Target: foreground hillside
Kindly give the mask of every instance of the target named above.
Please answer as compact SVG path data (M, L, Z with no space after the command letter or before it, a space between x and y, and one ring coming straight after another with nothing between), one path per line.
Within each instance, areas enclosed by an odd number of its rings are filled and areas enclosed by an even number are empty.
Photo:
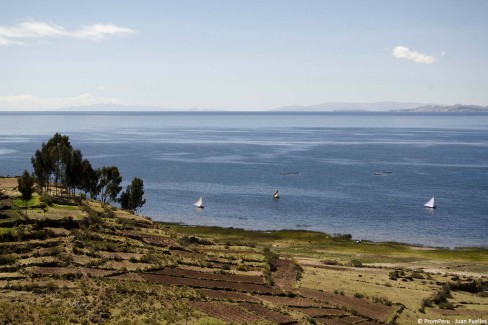
M234 229L195 227L156 223L146 218L128 213L93 200L72 200L34 196L25 211L16 191L16 179L2 178L0 185L0 323L29 324L49 323L56 324L170 324L174 323L217 324L241 323L278 324L414 324L419 319L485 319L488 314L488 279L484 276L488 269L488 251L481 249L448 250L414 247L393 243L354 242L347 236L331 236L321 233L297 231L255 232Z

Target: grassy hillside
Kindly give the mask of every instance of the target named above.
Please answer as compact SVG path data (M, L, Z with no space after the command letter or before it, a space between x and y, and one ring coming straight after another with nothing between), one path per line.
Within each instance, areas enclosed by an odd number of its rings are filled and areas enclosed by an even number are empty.
M93 200L72 200L34 196L26 210L15 189L15 180L0 178L0 323L27 324L51 323L56 324L218 324L241 323L278 324L414 324L419 319L474 319L486 317L488 310L487 286L488 252L483 249L464 249L454 250L414 247L397 243L354 242L347 236L331 236L322 233L301 231L252 232L243 230L158 223Z

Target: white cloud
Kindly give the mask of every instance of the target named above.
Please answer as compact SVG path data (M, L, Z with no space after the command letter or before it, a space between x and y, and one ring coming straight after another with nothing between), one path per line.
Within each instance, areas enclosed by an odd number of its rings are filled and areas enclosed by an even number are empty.
M121 105L125 103L118 98L98 97L88 94L82 94L82 95L71 97L41 97L30 95L6 96L0 96L0 110L18 111L25 110L46 110L89 105L102 104L112 104Z
M436 60L434 57L430 56L414 51L413 51L406 47L402 46L398 46L393 49L392 55L397 58L402 59L411 60L417 63L427 64L431 64L435 62Z
M446 51L441 51L441 56L444 56L448 53Z
M108 38L108 37L134 35L138 33L135 30L130 28L117 26L112 24L98 24L88 25L72 31L66 30L64 27L56 25L50 22L41 22L33 20L28 20L13 26L0 26L0 46L24 44L23 40L39 38L50 38L63 37L84 39L98 41Z
M111 36L132 35L136 34L136 31L132 29L124 27L120 27L112 24L93 24L95 25L84 26L80 29L73 32L73 35L80 38L98 41L106 38Z
M0 36L0 46L12 45L16 44L14 45L20 45L23 43L15 41L14 41L10 39L6 38Z

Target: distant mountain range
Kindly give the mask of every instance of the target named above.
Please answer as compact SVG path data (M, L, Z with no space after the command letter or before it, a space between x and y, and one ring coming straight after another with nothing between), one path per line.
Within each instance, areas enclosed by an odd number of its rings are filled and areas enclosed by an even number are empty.
M297 112L301 111L316 112L334 112L349 111L353 112L358 111L385 112L488 112L488 106L468 105L459 104L453 105L436 105L421 103L386 102L362 103L329 102L328 102L323 104L304 106L297 105L281 107L275 109L272 111L292 111Z
M304 106L298 105L275 108L274 111L343 111L386 111L397 110L410 109L428 105L429 104L423 103L415 103L393 102L389 101L387 102L359 103L335 102L329 102L316 105L312 105Z
M467 105L457 104L455 105L448 106L434 105L430 105L407 109L401 110L399 111L408 112L488 112L488 106L485 107L476 105Z
M475 105L465 105L459 104L448 106L417 103L389 102L359 103L331 102L321 104L305 106L298 105L281 107L273 109L270 111L283 112L362 112L418 112L488 112L488 106L486 107ZM73 112L153 112L165 111L176 112L181 110L172 109L155 106L121 105L113 104L96 104L85 106L69 107L57 109L54 111ZM196 108L185 110L186 111L208 111ZM218 111L216 110L207 110L210 111Z

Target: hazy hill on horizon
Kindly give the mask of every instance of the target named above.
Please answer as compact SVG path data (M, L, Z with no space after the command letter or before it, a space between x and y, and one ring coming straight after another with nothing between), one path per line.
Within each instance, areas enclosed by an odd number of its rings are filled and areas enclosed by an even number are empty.
M399 102L385 101L383 102L361 103L335 102L328 102L320 104L314 105L296 105L280 107L273 109L273 111L385 111L398 110L411 109L419 107L429 105L425 103Z
M399 110L395 111L412 112L488 112L488 106L484 107L479 105L470 105L456 104L454 105L430 105L422 106L414 108Z

